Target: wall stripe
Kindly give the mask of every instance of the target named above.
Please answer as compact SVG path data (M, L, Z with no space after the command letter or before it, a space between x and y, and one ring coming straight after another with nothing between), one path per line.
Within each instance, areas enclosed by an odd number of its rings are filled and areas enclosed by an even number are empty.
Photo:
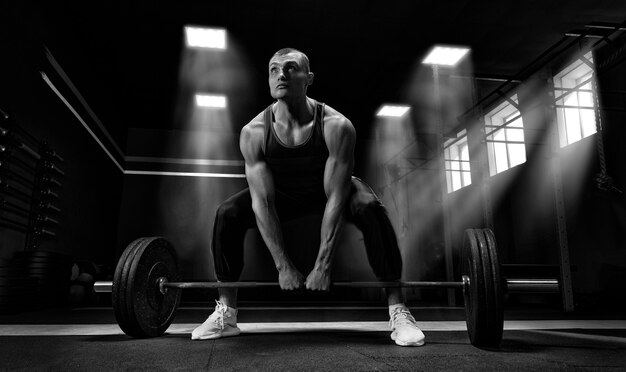
M125 157L122 151L108 133L100 121L90 108L78 91L48 50L46 50L48 58L57 72L59 73L65 82L83 105L105 135L112 145L126 161L133 162L166 163L172 164L193 165L230 166L243 166L244 162L240 160L189 159L129 156ZM55 86L45 72L40 71L42 78L74 115L121 172L126 175L147 175L170 176L195 177L214 178L245 178L245 174L239 173L226 173L186 172L127 170L120 164L74 108Z
M245 174L238 174L216 173L188 172L175 172L153 171L131 170L125 170L124 173L126 175L148 175L169 176L192 177L217 178L245 178Z
M177 164L192 165L201 165L224 166L243 166L245 161L239 160L227 160L205 159L196 159L174 158L152 157L126 156L125 159L128 162L138 162L161 163Z
M119 155L123 157L124 155L122 151L117 144L110 135L102 123L87 103L86 101L71 81L70 79L48 49L46 47L46 55L52 66L64 81L80 102L94 121L99 127L114 148L115 148Z
M54 85L48 77L43 71L40 71L43 79L53 91L64 103L81 123L83 126L100 146L109 157L114 163L121 172L124 173L124 170L117 160L113 156L99 139L82 118L67 100L63 96Z

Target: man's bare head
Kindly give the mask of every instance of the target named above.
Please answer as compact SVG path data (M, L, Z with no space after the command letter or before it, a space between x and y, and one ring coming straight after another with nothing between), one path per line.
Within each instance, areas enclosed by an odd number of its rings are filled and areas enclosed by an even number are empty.
M268 79L271 94L274 99L292 99L300 97L306 97L307 89L313 82L314 75L310 70L309 60L307 56L299 50L291 48L283 48L276 52L269 61L268 72L269 72Z
M294 48L283 48L274 53L274 55L270 59L270 63L276 57L284 56L290 54L298 54L300 57L300 66L304 72L308 74L310 71L310 63L308 58L306 54Z

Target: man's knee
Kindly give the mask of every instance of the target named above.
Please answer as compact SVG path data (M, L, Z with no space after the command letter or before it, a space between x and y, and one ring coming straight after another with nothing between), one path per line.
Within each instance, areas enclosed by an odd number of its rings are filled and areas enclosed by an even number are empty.
M229 200L222 202L218 207L216 211L216 219L220 220L236 218L236 217L238 213L236 204Z
M357 218L375 218L382 214L387 214L384 207L380 200L375 197L371 198L357 198L351 202L350 206L352 215Z
M352 191L350 201L350 210L353 215L361 214L365 212L377 210L385 210L377 196L367 184L358 178L354 177L352 181Z
M216 220L229 221L243 219L246 212L245 207L238 199L234 198L230 198L225 201L221 203L218 207L216 211Z

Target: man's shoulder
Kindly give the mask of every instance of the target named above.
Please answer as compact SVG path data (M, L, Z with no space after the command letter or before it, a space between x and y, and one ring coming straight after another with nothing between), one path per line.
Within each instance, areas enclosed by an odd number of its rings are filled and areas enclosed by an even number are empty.
M343 128L353 127L351 121L344 115L335 109L325 104L324 117L324 124L325 128L334 128L338 129Z
M324 114L324 125L344 125L351 124L350 120L344 115L337 110L326 104L325 103Z
M240 134L240 145L242 152L244 148L261 148L265 133L264 111L262 111L243 127Z
M263 111L258 114L251 120L242 128L242 133L246 133L250 134L259 132L264 130L265 123L264 116L264 111Z

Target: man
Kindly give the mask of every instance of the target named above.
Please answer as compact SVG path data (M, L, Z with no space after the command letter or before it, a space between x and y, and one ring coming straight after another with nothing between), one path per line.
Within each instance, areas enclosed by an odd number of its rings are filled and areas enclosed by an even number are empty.
M314 291L325 291L329 289L333 255L337 245L339 234L346 220L353 222L363 233L368 258L375 274L382 281L400 280L402 263L394 231L382 205L371 189L362 181L351 176L354 162L353 155L356 138L354 127L347 118L335 110L307 96L307 87L313 83L314 74L310 70L308 57L298 50L287 48L274 53L269 63L269 86L271 95L276 101L243 128L240 137L240 148L245 160L245 172L249 187L226 200L218 209L215 220L212 246L216 275L220 282L238 281L243 265L243 243L246 229L257 226L278 270L278 280L282 290L296 290L304 288ZM311 214L322 215L320 247L314 267L306 278L296 268L286 253L280 222ZM237 310L235 288L220 288L216 309L206 321L192 332L192 339L211 339L238 335L240 331L236 324ZM419 346L424 344L424 336L404 303L400 288L386 288L393 339L400 346Z

